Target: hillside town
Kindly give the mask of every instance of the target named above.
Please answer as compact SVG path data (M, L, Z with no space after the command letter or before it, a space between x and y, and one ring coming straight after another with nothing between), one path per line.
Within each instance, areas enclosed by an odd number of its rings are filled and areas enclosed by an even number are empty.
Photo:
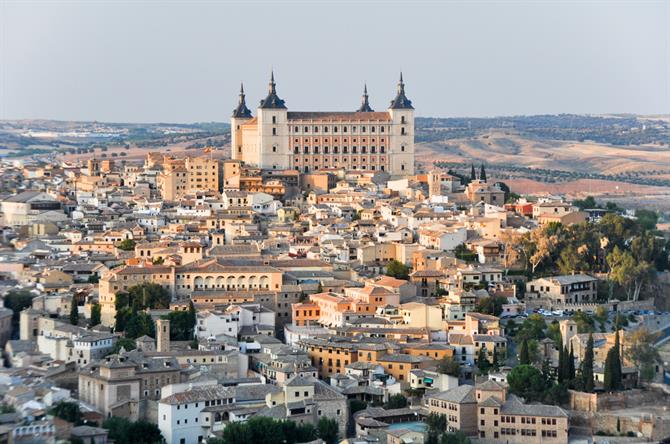
M302 442L394 444L584 442L658 442L670 437L670 375L658 349L670 338L668 234L657 227L658 215L554 195L532 196L487 176L486 166L464 162L461 171L417 168L414 161L414 113L401 75L389 110L375 113L370 106L366 87L357 112L290 112L280 97L273 73L266 97L252 116L242 87L232 119L230 157L209 147L194 157L149 150L142 161L92 158L77 161L3 160L0 164L0 295L0 338L5 366L0 370L0 443L211 443Z

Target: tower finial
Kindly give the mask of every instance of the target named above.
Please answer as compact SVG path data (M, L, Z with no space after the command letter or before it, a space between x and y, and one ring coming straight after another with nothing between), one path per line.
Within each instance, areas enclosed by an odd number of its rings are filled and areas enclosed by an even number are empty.
M251 118L251 112L247 107L245 101L245 95L242 81L240 85L240 90L238 102L238 106L233 110L233 117L240 118Z
M274 69L271 69L271 75L269 83L269 92L267 97L263 100L261 100L260 107L263 108L279 108L284 109L286 108L283 100L278 97L276 91L276 85L274 75Z
M357 112L373 112L373 109L369 106L368 96L367 85L365 81L364 85L364 89L362 97L361 105Z
M397 109L413 109L411 102L405 95L404 82L402 70L400 72L399 80L397 86L397 94L395 99L391 103L390 108Z

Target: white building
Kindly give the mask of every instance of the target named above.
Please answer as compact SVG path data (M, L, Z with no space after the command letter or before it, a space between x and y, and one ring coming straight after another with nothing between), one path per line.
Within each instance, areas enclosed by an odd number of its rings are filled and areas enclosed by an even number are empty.
M187 391L175 393L160 400L158 404L158 426L167 444L189 444L201 442L208 437L211 426L209 422L209 416L202 413L206 407L232 404L235 402L233 389L217 385L210 385L201 387L195 387Z
M218 310L204 311L199 312L197 316L197 331L198 337L203 338L215 337L222 334L228 336L237 338L240 334L266 334L273 335L275 326L275 313L259 304L245 304L241 305L231 305L222 311Z

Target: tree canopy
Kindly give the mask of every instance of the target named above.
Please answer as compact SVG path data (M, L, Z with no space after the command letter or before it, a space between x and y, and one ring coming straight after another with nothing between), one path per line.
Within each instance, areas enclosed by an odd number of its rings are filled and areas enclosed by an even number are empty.
M143 283L128 288L127 292L120 292L116 294L115 309L116 307L116 316L115 331L125 331L127 337L134 338L144 335L155 336L155 327L152 322L150 316L142 311L148 308L153 309L164 309L168 308L171 301L171 296L167 290L160 285L155 283Z
M77 402L60 401L52 406L49 412L52 415L74 424L75 425L80 425L84 422L82 420L83 416L78 404Z
M391 260L386 266L386 275L399 279L407 280L409 277L409 267L402 263L396 260Z
M140 421L132 422L126 418L120 417L113 417L104 421L103 428L107 429L109 433L108 438L118 444L154 444L163 442L163 438L161 433L156 424L151 423L147 421Z
M336 421L325 417L321 418L324 422L318 421L322 428L315 427L311 424L298 424L287 420L283 421L261 416L254 416L245 422L232 422L226 426L221 439L208 439L208 443L215 444L284 444L292 444L311 441L320 438L329 443L334 443L332 425L336 425L334 431L336 441L338 429Z

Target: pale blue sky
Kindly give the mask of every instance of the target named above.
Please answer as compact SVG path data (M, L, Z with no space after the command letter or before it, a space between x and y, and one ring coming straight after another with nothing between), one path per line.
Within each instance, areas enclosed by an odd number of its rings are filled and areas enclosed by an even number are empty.
M670 113L670 0L652 1L400 1L192 1L0 0L0 118L39 118L142 122L227 121L236 102L240 80L244 80L248 104L253 111L266 91L270 68L274 66L278 92L291 110L353 110L359 105L363 82L367 80L372 108L385 109L394 94L399 69L404 71L407 93L420 116L481 116L546 113Z

